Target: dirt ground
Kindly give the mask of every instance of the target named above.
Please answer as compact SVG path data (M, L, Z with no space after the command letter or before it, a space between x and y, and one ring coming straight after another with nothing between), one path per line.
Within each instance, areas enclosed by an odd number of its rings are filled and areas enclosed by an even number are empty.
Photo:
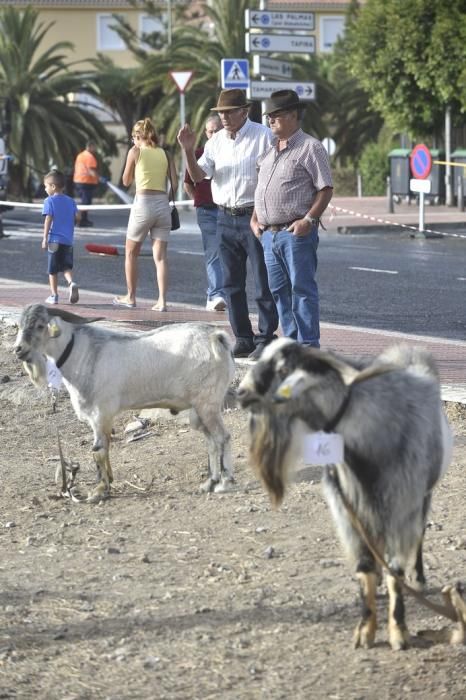
M59 396L56 414L51 411L50 398L33 387L11 352L16 329L0 325L0 469L2 476L0 506L0 698L59 700L207 700L211 698L286 700L394 700L405 698L463 700L466 696L466 648L428 642L417 635L420 630L454 625L408 599L407 620L413 638L410 650L394 653L388 647L385 621L387 597L384 583L378 593L379 632L373 650L353 650L351 637L359 615L357 583L341 551L320 489L320 468L301 470L281 509L274 511L248 464L246 413L236 408L226 411L225 421L231 431L238 489L225 495L203 495L197 490L205 475L206 450L202 437L180 420L156 420L145 438L128 443L124 428L133 419L129 413L118 418L111 452L115 479L112 498L99 505L82 504L58 497L54 479L58 453L56 431L60 429L65 456L80 461L79 486L90 490L94 480L90 430L75 417L66 393ZM453 464L435 492L425 542L428 595L439 601L442 585L466 578L465 502L466 498L466 406L446 405L457 438Z

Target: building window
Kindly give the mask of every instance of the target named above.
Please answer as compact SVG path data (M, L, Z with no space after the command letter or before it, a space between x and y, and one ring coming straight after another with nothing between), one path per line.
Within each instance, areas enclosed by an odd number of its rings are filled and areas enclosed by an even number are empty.
M167 33L166 20L166 15L162 13L161 17L156 17L152 15L140 15L139 20L139 34L141 38L148 35L154 34L156 35L153 39L153 45L150 46L146 43L142 42L142 48L147 50L151 48L162 48Z
M327 52L332 51L335 43L339 36L343 35L345 27L345 20L344 16L329 16L320 18L320 52Z
M109 14L99 14L97 17L97 49L106 51L110 50L119 51L125 50L126 47L125 43L115 30L113 27L116 25L114 17Z

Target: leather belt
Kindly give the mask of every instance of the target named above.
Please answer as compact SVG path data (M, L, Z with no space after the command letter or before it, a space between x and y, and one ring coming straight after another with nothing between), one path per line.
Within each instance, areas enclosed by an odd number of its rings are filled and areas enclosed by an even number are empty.
M284 230L288 228L295 221L291 221L291 222L280 224L270 225L266 225L263 230L268 230L272 232L276 232Z
M203 204L199 205L199 208L210 210L213 209L217 209L217 205L214 203L210 204Z
M242 207L227 207L222 205L218 205L218 208L224 212L232 216L239 216L252 215L254 209L254 205Z

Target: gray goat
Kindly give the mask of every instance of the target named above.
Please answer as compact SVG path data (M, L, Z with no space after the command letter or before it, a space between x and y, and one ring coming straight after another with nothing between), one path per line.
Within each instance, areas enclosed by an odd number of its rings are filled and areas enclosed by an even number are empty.
M307 431L337 432L344 440L344 462L324 468L323 487L339 535L347 554L355 565L362 598L362 616L354 635L355 646L370 647L375 640L377 567L373 556L355 527L345 503L354 511L371 541L386 558L392 572L401 577L415 560L416 584L423 585L422 542L432 489L448 465L451 457L452 437L442 406L438 376L432 357L420 349L402 346L392 347L371 361L351 361L323 351L305 347L287 339L279 339L266 348L261 358L241 382L238 392L240 403L250 410L251 459L274 502L278 505L284 496L287 470L299 460L303 434ZM405 621L404 604L400 582L390 573L387 577L389 600L388 629L390 646L396 650L406 648L409 636Z
M88 422L94 432L93 455L97 467L99 483L88 500L97 501L109 495L113 477L109 459L109 446L113 420L117 413L127 410L160 407L176 412L190 408L191 425L205 434L208 444L209 479L200 487L206 491L222 491L227 489L233 478L230 450L230 437L224 425L221 414L227 390L234 376L235 368L230 341L226 333L206 324L187 323L170 325L146 332L121 332L87 324L96 319L87 319L66 311L37 304L26 307L22 313L15 345L16 356L22 361L33 383L39 386L47 385L45 357L51 358L59 368L78 418Z

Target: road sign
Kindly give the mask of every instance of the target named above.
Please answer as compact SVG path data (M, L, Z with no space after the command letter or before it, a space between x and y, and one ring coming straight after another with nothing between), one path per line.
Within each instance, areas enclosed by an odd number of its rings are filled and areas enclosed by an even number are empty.
M410 155L410 164L411 172L416 179L426 179L430 174L432 167L432 157L428 148L423 144L419 144L415 146Z
M292 74L292 64L288 62L269 58L264 56L254 55L253 58L253 70L256 75L261 75L269 77L289 79Z
M336 150L336 145L335 141L331 138L329 137L325 137L322 141L322 143L329 156L335 155L334 154Z
M250 81L250 86L247 91L247 95L248 99L259 99L261 100L269 98L272 93L278 90L289 89L293 90L297 92L301 101L311 101L315 100L315 82L269 81Z
M230 58L230 59L221 59L221 85L223 89L235 88L246 89L249 85L249 61L246 59L240 59Z
M410 179L410 190L413 192L428 194L431 192L431 187L432 183L431 180L423 179Z
M314 13L302 12L274 12L253 10L247 9L245 12L245 24L246 28L279 29L314 30L315 26L315 17Z
M185 92L187 86L191 79L193 75L194 71L169 71L169 74L177 86L179 92L182 94Z
M282 34L256 34L246 33L245 38L246 52L266 52L305 53L315 53L315 37L295 34L288 35Z

